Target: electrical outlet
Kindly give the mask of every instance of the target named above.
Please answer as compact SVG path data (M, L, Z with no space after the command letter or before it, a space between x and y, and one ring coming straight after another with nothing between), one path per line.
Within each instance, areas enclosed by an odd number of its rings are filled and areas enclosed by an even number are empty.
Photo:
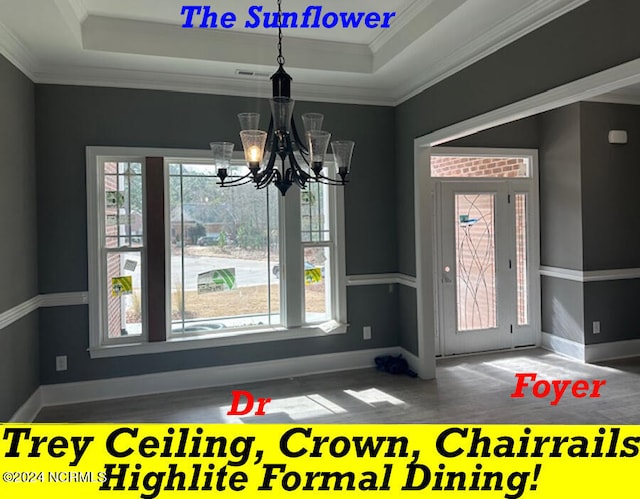
M601 330L600 321L594 321L593 324L593 334L600 334Z
M363 339L366 340L370 340L372 336L371 335L371 326L364 326L363 329Z
M56 356L56 371L66 371L67 369L67 356Z

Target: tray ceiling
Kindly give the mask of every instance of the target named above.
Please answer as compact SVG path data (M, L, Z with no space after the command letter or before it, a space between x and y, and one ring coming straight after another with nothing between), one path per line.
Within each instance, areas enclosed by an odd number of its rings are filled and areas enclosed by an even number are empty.
M219 0L206 4L218 13L233 12L239 18L233 29L183 29L182 0L4 0L0 5L0 52L36 82L150 88L235 95L268 96L270 89L266 81L275 68L277 33L274 29L244 29L250 6L261 6L264 13L277 11L276 1ZM294 97L298 99L390 105L398 103L587 1L583 0L384 0L283 0L283 11L302 12L309 5L321 6L324 12L333 11L396 12L389 29L360 27L356 29L285 29L283 45L287 69L294 79Z

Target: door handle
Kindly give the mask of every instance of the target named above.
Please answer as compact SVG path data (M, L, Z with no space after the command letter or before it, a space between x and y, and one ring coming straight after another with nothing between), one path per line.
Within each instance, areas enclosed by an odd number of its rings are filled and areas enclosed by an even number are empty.
M443 269L442 278L442 282L446 284L449 284L453 282L450 276L451 272L451 267L446 265Z

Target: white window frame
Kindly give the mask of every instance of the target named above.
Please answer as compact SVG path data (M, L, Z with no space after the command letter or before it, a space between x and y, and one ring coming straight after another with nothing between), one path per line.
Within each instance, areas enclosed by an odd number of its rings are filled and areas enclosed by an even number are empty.
M300 283L300 291L304 294L303 265L303 246L301 242L300 217L300 190L294 186L283 197L272 187L279 197L280 225L280 265L288 274L286 278L281 275L280 280L286 279L281 301L281 326L255 327L231 330L227 332L179 337L171 335L170 298L170 262L167 258L165 273L167 281L166 341L148 342L147 330L141 336L105 342L104 319L106 311L103 306L106 290L104 283L106 270L99 244L104 227L103 203L99 194L105 189L100 167L107 160L119 161L140 161L143 165L143 192L145 171L144 164L146 157L163 157L165 166L165 193L168 193L168 164L183 161L203 161L210 157L210 151L148 148L112 147L98 147L90 146L86 148L87 182L87 220L89 288L89 353L92 358L98 358L206 348L221 346L306 338L347 333L347 316L344 205L344 187L329 187L330 210L331 248L330 271L332 275L331 309L332 319L322 324L304 324L304 296L296 290L296 283ZM168 229L165 234L166 252L170 254L170 234ZM147 314L146 301L147 289L143 286L143 314ZM165 195L165 220L169 218L168 208L169 196ZM146 248L146 211L144 217L145 230L143 230ZM250 184L236 188L253 189Z

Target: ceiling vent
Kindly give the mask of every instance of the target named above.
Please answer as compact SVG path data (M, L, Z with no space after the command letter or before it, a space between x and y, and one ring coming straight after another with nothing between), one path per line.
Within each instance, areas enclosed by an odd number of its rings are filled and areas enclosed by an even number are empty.
M266 72L261 72L249 70L241 69L237 69L235 73L239 76L255 78L261 79L270 77L270 73Z

